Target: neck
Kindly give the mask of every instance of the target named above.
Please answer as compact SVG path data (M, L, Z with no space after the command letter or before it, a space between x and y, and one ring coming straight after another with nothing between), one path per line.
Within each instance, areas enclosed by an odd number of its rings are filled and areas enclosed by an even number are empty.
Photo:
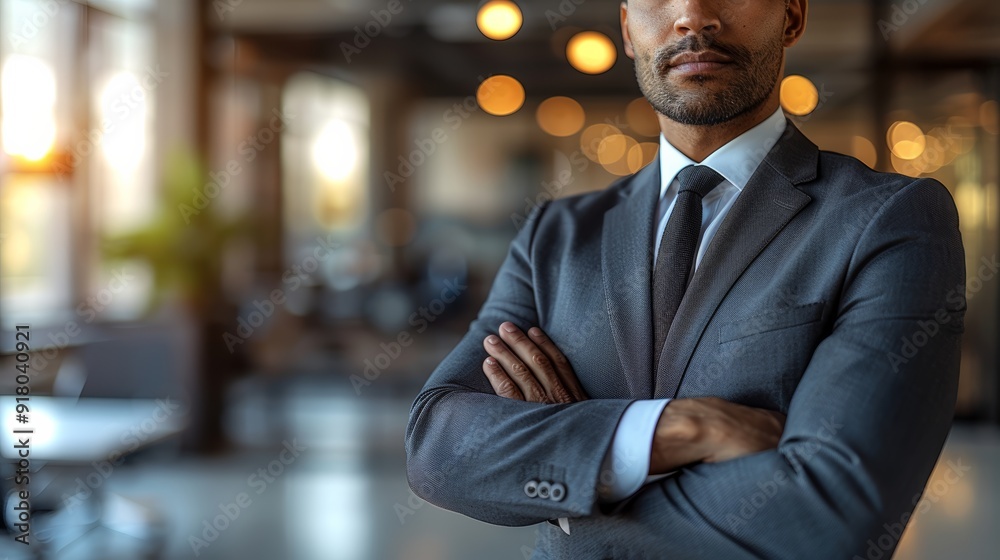
M778 95L772 95L760 106L732 120L715 125L687 125L672 120L661 114L657 113L661 131L667 141L690 159L699 163L719 148L765 120L777 110L779 103Z

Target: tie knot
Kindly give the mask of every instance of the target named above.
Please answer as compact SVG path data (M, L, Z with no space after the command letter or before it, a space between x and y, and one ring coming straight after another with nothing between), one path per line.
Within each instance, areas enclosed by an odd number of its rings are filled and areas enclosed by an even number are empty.
M677 177L680 185L679 192L692 191L703 197L721 183L724 179L721 175L711 168L704 165L691 165L681 170Z

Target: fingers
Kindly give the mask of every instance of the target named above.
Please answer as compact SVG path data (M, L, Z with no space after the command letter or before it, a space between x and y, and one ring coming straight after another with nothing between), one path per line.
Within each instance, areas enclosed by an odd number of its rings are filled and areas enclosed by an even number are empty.
M523 395L514 383L499 364L494 357L488 357L483 364L483 370L487 377L495 393L499 396L519 400L525 400Z
M522 363L527 365L552 402L567 403L574 401L561 377L556 371L550 358L536 343L511 322L505 322L500 325L499 332L501 337Z
M547 403L551 402L545 391L532 372L510 348L497 335L489 335L484 341L484 347L489 355L498 362L497 367L502 368L506 376L517 388L525 401Z
M569 403L588 399L568 360L551 339L537 327L529 329L530 337L510 321L500 324L499 336L491 335L484 340L484 348L494 361L487 360L482 367L495 392L499 395L531 402L552 403Z
M569 392L574 401L579 401L586 400L587 397L580 384L568 360L551 339L538 327L529 328L528 334L535 343L549 359L554 366L556 372L563 385Z

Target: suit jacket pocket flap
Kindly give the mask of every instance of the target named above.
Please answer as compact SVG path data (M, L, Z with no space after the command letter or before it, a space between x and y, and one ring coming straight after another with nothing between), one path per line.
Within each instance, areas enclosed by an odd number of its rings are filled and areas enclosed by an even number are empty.
M819 301L757 315L723 324L720 328L720 343L723 343L755 334L766 332L813 322L821 319L825 302Z

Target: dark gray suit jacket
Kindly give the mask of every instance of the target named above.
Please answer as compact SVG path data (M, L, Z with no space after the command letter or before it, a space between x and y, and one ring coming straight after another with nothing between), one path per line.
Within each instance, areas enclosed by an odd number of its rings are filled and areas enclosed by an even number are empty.
M533 558L865 558L873 545L888 558L923 489L948 433L956 396L965 305L965 261L955 205L947 189L937 181L875 172L852 157L821 151L791 124L752 176L712 240L688 288L664 346L658 371L653 372L651 281L655 212L660 182L658 161L600 191L555 200L538 207L519 231L478 316L463 339L432 374L412 406L406 433L407 473L412 491L433 504L494 524L516 526L542 523ZM712 396L788 414L779 448L720 463L695 465L649 485L613 509L596 503L600 467L622 412L633 399ZM566 354L590 400L554 406L496 397L482 371L483 339L508 319L524 329L539 325ZM542 483L566 489L559 500L541 497L531 490ZM676 395L668 394L665 381L670 374L683 376ZM550 520L568 516L572 535L567 535Z

